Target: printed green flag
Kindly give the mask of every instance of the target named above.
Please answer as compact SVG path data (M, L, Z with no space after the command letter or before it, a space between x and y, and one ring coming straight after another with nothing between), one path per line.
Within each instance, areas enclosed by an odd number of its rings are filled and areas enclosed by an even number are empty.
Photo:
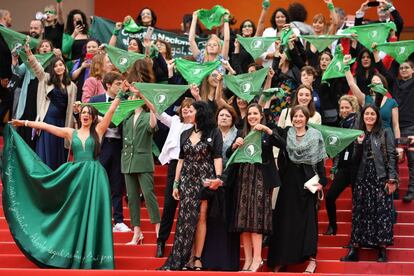
M236 75L227 75L223 76L224 81L227 87L235 94L240 98L243 99L250 103L261 89L263 83L267 75L269 68L264 68L255 72Z
M256 92L252 92L253 95L263 95L263 99L265 102L269 100L274 96L279 99L282 99L286 93L282 88L270 88L260 91Z
M121 101L112 118L112 122L117 126L127 117L130 112L143 105L145 101L141 100L124 100L126 101ZM90 105L96 108L101 114L105 114L108 110L111 104L111 102L101 102L97 103L85 103L85 105Z
M284 30L283 28L280 35L281 45L282 46L287 47L290 36L294 33L293 32L292 28L287 28L289 29L284 28Z
M245 38L239 35L237 35L237 39L244 48L253 58L255 60L261 56L264 52L266 52L269 47L273 43L280 38L276 37L247 37Z
M414 40L404 40L402 41L395 42L389 43L382 43L377 45L377 49L386 53L391 56L400 64L406 61L410 55L414 52Z
M175 64L177 69L188 83L189 84L193 84L200 85L203 79L216 69L221 63L220 61L208 62L200 63L187 60L180 58L175 59Z
M133 52L131 52L112 46L105 44L105 48L106 52L107 53L109 58L116 68L118 68L122 74L123 73L126 72L135 62L136 60L145 58L145 55Z
M27 35L20 33L0 25L0 32L4 39L10 51L11 51L16 48L23 47L26 42L26 39ZM31 49L36 48L39 43L39 40L34 38L30 38L29 43Z
M384 96L385 96L388 91L383 85L382 83L375 83L377 84L372 83L374 84L369 84L368 86L371 90Z
M125 31L131 33L135 33L141 30L141 27L137 25L133 19L131 17L128 21L123 24Z
M227 168L230 164L237 163L251 163L249 164L258 163L262 163L262 156L261 158L262 150L262 140L261 142L262 132L253 130L245 137L243 145L236 149L228 160L226 166Z
M372 51L371 47L374 42L378 44L386 42L389 34L390 30L396 30L396 26L394 22L391 21L386 23L378 23L356 26L348 28L343 31L344 34L356 34L358 42L359 42L368 49Z
M362 130L350 129L341 128L309 123L310 126L320 131L325 143L326 151L330 158L334 157L343 150L359 136L364 132Z
M345 71L348 70L348 67L351 64L356 60L352 59L347 67L344 65L343 60L344 56L340 48L341 47L336 47L335 54L332 60L325 71L322 76L322 82L326 82L326 80L336 78L344 77L345 75Z
M35 54L34 56L44 69L45 68L50 64L50 63L54 56L55 56L53 52L49 52L51 53L41 54ZM28 58L24 50L23 49L19 51L18 52L19 56L23 62L26 66L26 68L30 70L33 74L34 73L30 65L29 66Z
M227 13L226 9L219 5L215 5L212 9L209 10L203 9L198 10L198 17L205 27L210 30L214 27L222 25L221 24L222 18L225 13Z
M313 45L318 51L319 52L321 52L331 45L333 42L341 38L348 38L351 36L347 35L301 35L300 37L302 38Z
M186 90L191 87L188 85L172 85L168 84L146 83L134 82L133 85L154 105L156 109L158 114L160 114L166 110L170 106L181 96L185 93Z

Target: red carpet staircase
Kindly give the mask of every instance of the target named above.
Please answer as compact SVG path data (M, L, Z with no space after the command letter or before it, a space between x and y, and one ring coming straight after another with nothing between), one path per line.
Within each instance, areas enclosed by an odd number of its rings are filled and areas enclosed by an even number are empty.
M355 263L348 263L340 262L339 258L346 254L347 250L342 247L349 242L351 225L351 191L348 187L337 202L338 216L338 234L334 236L319 236L319 245L317 261L317 274L325 275L340 274L365 274L414 275L414 203L403 203L401 199L395 201L398 212L398 221L394 228L395 238L395 243L388 251L389 263L376 263L377 252L373 250L363 249L359 256L362 261ZM165 258L159 259L154 257L156 248L156 238L153 225L149 222L147 210L143 207L142 216L142 228L145 237L143 245L131 246L123 245L132 238L132 233L114 233L116 271L57 270L39 269L24 256L16 246L10 233L1 206L0 211L0 275L54 275L58 274L99 275L114 274L118 275L135 274L141 275L172 274L182 275L184 272L162 272L154 270L163 264ZM157 166L155 176L155 189L161 209L163 205L164 188L166 180L166 167ZM406 164L400 166L401 186L400 193L402 198L407 189L408 173ZM326 211L323 203L322 208L319 212L319 232L322 233L326 229L328 222ZM302 273L307 264L290 266L286 275L291 274ZM173 231L168 242L166 251L167 255L171 249L174 233ZM124 206L124 213L129 225L129 210ZM217 275L218 272L202 272L205 275ZM267 256L267 248L263 249L263 257ZM199 272L185 272L188 276ZM224 272L219 274L231 275L232 273Z

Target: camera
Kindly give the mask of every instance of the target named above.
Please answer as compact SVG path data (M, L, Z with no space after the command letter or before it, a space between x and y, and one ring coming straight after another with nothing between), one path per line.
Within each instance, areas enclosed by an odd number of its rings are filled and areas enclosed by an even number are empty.
M38 20L43 20L47 19L47 14L45 14L39 11L39 13L38 11L35 15L35 18Z

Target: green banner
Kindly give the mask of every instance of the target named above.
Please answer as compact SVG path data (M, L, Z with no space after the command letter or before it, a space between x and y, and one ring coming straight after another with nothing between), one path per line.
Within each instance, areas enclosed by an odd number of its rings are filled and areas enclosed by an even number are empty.
M121 101L112 118L112 122L117 126L128 116L130 112L143 105L144 104L144 100L124 100L126 101ZM101 114L105 114L108 110L110 106L113 103L109 102L100 102L98 103L85 103L85 105L90 105L96 108Z
M244 48L253 58L255 60L260 57L263 53L265 53L272 43L273 43L280 38L276 37L251 37L245 38L239 35L237 35L237 39Z
M175 64L177 69L188 83L189 84L195 84L200 85L203 79L216 69L221 63L220 61L208 62L200 63L187 60L180 58L175 59Z
M202 9L198 10L198 18L208 30L210 30L214 27L217 27L221 25L223 16L227 11L222 6L218 5L214 6L211 10Z
M251 102L254 98L256 93L260 91L264 81L267 75L269 68L264 68L255 72L236 75L224 75L224 81L227 87L235 94L239 97L247 101L247 102Z
M140 31L142 27L137 25L133 19L131 17L128 21L123 24L124 29L128 32L132 32L132 33Z
M245 137L243 145L236 149L228 160L226 166L227 167L234 163L248 163L252 164L257 163L262 163L262 156L261 158L262 150L262 132L253 130Z
M269 100L274 96L279 99L281 99L285 96L286 92L281 88L270 88L268 89L267 89L255 92L252 92L253 95L263 95L263 99L265 102Z
M300 37L302 38L313 45L318 51L319 52L321 52L327 48L335 41L342 38L350 38L350 35L301 35Z
M386 23L378 23L356 26L348 28L343 31L344 34L356 34L358 42L359 42L368 49L372 51L372 45L374 42L378 44L386 42L389 35L390 30L396 30L396 26L394 22L391 21Z
M145 58L145 56L146 55L133 52L131 52L112 46L105 44L105 50L108 55L109 58L116 68L118 68L122 74L123 73L126 72L135 62L136 60Z
M17 47L23 47L26 42L26 39L27 35L17 32L13 30L0 25L0 32L4 39L10 51L11 51ZM36 48L40 41L39 40L34 38L30 38L29 44L31 49Z
M188 85L174 85L166 84L146 83L134 82L133 85L154 105L156 109L158 114L160 114L173 104L178 98L184 94L186 90L191 87Z
M348 67L344 65L343 60L344 56L342 52L338 46L335 51L335 54L332 60L325 71L322 76L322 82L326 82L326 80L336 78L344 77L345 75L345 70ZM355 62L355 59L356 58L352 59L348 65L353 64L351 63Z
M45 68L49 65L51 61L55 56L56 55L52 52L44 54L35 54L34 56L39 63L40 63L43 68ZM24 64L25 64L27 69L29 69L34 75L34 73L28 61L28 58L24 50L23 49L19 51L18 52L19 56Z
M377 49L386 53L391 56L400 64L406 61L410 55L414 52L414 40L405 40L396 42L388 43L377 44Z
M320 131L324 140L326 151L330 158L334 157L343 150L359 136L364 132L361 130L333 127L309 123L310 126Z
M157 39L160 39L170 43L172 50L172 54L175 58L185 56L191 56L192 54L189 48L190 46L187 36L182 36L171 32L163 31L155 28L151 39L154 41ZM112 32L115 26L115 22L98 16L94 16L92 22L90 33L91 37L97 39L103 43L108 43L112 35ZM117 42L116 47L123 49L127 49L130 38L137 38L142 42L147 29L146 27L142 27L138 32L132 33L125 30L125 28L121 29L117 37ZM196 42L200 50L204 50L207 40L206 38L196 38Z

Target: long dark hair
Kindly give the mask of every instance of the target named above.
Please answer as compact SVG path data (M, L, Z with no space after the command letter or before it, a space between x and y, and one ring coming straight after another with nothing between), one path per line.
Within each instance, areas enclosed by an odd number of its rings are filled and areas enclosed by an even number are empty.
M357 84L361 84L365 82L366 79L371 80L375 72L376 72L375 67L375 62L373 54L368 50L368 49L364 48L359 52L357 59L356 58L357 64L357 65L355 73ZM364 68L361 61L363 56L365 53L369 54L370 60L371 58L371 63L369 68ZM368 77L366 77L366 73L368 70Z
M68 73L68 70L63 59L63 58L58 57L54 57L48 67L50 78L48 82L48 85L53 85L56 87L61 88L61 86L62 84L66 86L70 85L71 84L71 80ZM61 82L60 78L56 75L54 68L57 62L58 62L60 61L64 64L65 68L65 71Z
M251 36L253 37L255 35L256 31L256 26L252 20L248 19L247 19L245 20L241 23L241 24L239 28L239 34L242 36L243 25L247 22L249 22L253 25L252 26L253 31Z
M377 134L381 132L382 130L382 120L380 115L380 111L378 107L377 108L374 104L370 104L368 105L367 105L361 110L359 124L359 129L365 131L366 133L367 129L364 120L364 115L365 111L369 108L373 109L377 116L377 119L375 123L371 132L374 134Z
M93 138L94 142L94 159L97 159L99 155L101 148L99 137L96 131L96 127L98 123L98 113L97 109L89 105L86 105L81 108L80 114L81 114L83 109L87 108L89 113L92 117L92 123L90 127L90 136ZM78 121L78 125L81 126L80 117L80 115L77 119Z
M286 19L286 24L291 22L290 17L286 9L282 8L278 8L272 13L270 21L271 25L273 28L273 29L277 30L277 26L275 20L275 19L277 12L280 12L285 15Z
M66 28L66 33L70 35L72 35L72 34L74 30L74 26L73 22L74 16L75 14L79 14L81 15L84 27L82 31L82 34L88 34L89 30L89 26L87 20L86 14L82 11L78 9L74 9L70 11L67 17Z
M202 134L201 139L204 139L209 136L210 132L214 129L216 128L216 124L214 115L211 110L207 103L203 101L197 101L192 104L192 105L196 110L195 119L195 123L197 127L197 129L202 131Z
M157 17L153 10L148 7L145 7L141 9L137 15L136 19L136 23L141 26L143 25L141 14L143 10L147 9L150 10L152 18L152 20L150 26L155 27L157 21Z
M149 58L143 58L145 59L140 59L136 61L130 69L127 79L128 83L137 82L142 82L155 83L156 79L152 64L152 60Z
M244 119L244 125L242 131L242 136L244 137L250 132L251 128L251 127L248 122L248 115L249 109L256 107L259 111L262 116L261 124L265 124L266 122L266 121L262 106L261 106L257 103L253 103L247 106L247 113Z
M384 97L385 96L379 93L374 92L375 98L374 104L380 109L381 107L382 101ZM374 72L373 77L375 76L379 77L385 89L386 88L388 91L388 83L386 79L382 74L378 73L375 73Z

